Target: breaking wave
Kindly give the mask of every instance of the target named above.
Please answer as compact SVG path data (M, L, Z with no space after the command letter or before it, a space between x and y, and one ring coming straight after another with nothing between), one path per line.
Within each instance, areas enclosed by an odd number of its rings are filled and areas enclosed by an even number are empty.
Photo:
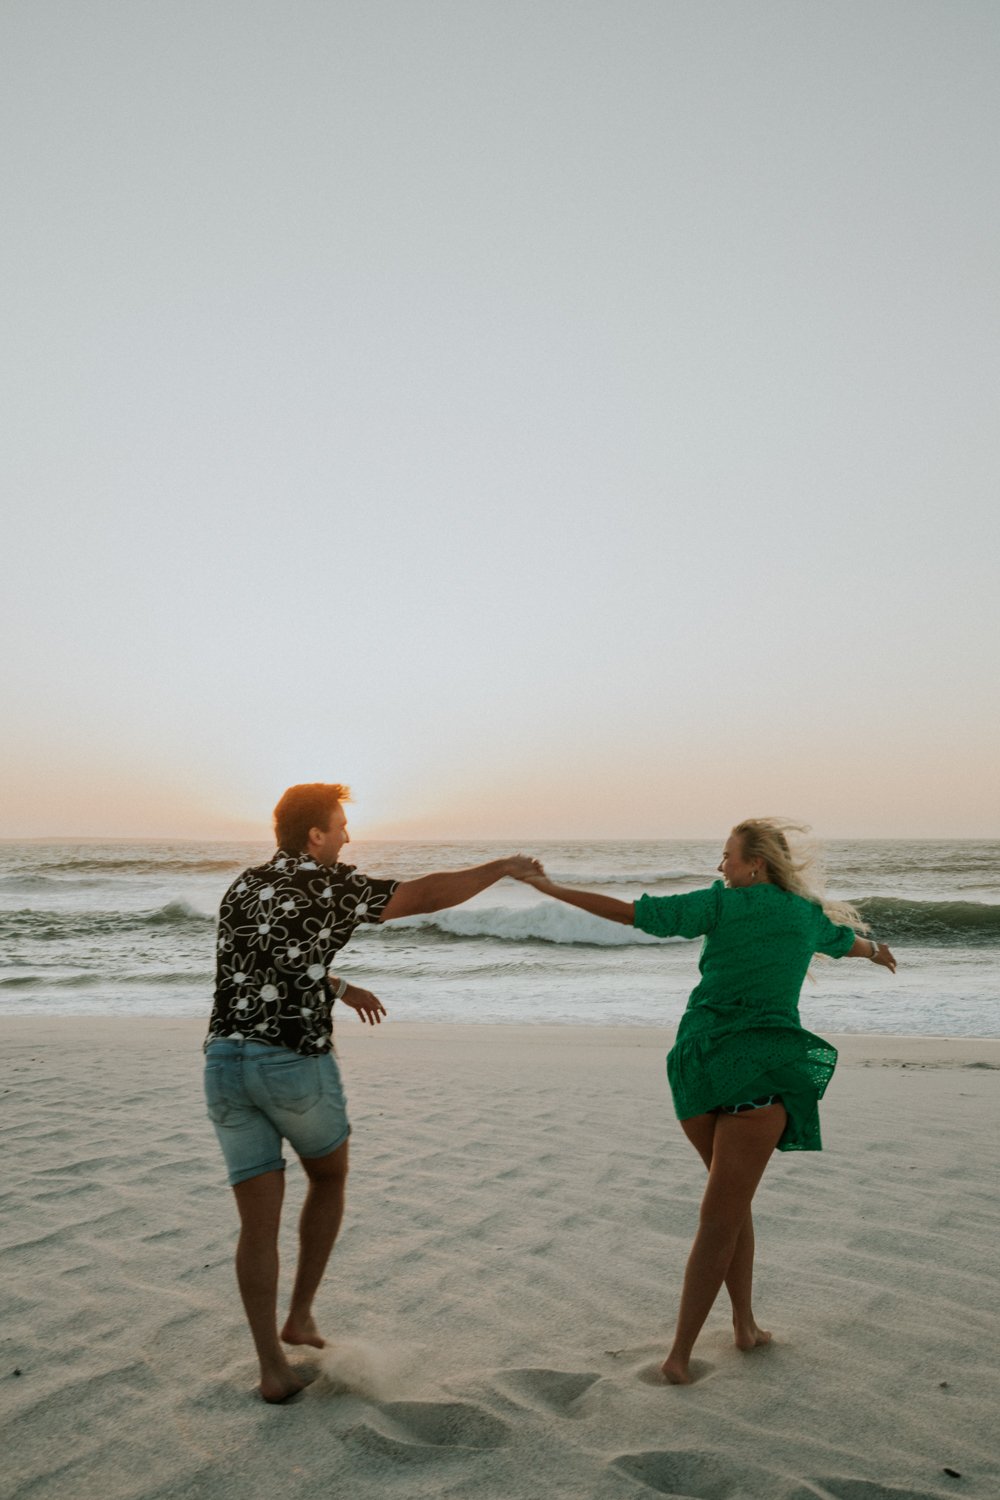
M128 912L114 911L77 912L71 913L30 910L0 912L0 940L32 938L46 940L70 940L154 928L213 928L217 919L182 900L175 900L151 911Z
M927 945L987 945L1000 944L1000 904L959 901L918 901L892 897L874 897L861 900L856 903L877 937L887 942L908 940Z
M659 943L663 941L617 923L612 923L548 899L545 903L517 909L461 907L390 924L380 930L384 935L407 930L412 941L414 928L439 939L523 942L612 947ZM875 897L855 902L879 939L890 943L907 941L925 946L974 945L981 946L1000 945L1000 904L952 901L937 902Z
M407 941L530 943L608 948L655 944L664 941L548 899L517 908L462 906L381 926L376 937L371 929L359 928L356 936L376 943L405 937ZM855 902L881 941L933 946L1000 946L1000 904L958 901L919 901L893 897L868 897ZM162 931L208 935L218 918L179 898L150 910L70 912L24 909L0 912L0 941L32 939L69 942L118 934Z
M611 947L657 944L662 941L629 927L602 919L550 900L542 904L521 908L456 908L388 924L380 930L385 934L408 932L411 939L415 929L433 936L459 940L488 939L504 942L539 942L560 945L580 945Z
M246 861L239 856L187 859L180 857L160 859L140 857L109 859L87 858L47 863L45 869L53 872L73 874L102 875L168 874L175 873L193 874L235 871L241 869Z
M695 872L682 870L664 871L649 871L636 873L564 872L546 867L550 879L555 883L572 887L587 888L627 887L637 896L645 891L667 887L683 889L692 889L709 884L717 877L708 871Z

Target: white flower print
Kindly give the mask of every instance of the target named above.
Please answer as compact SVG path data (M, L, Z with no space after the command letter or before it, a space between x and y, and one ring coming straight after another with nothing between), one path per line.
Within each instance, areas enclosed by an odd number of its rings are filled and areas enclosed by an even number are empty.
M372 921L393 892L395 882L370 880L349 865L319 866L315 860L281 851L270 862L243 872L226 893L221 905L215 999L209 1035L255 1038L307 1054L323 1053L331 1046L330 993L325 975L359 921Z

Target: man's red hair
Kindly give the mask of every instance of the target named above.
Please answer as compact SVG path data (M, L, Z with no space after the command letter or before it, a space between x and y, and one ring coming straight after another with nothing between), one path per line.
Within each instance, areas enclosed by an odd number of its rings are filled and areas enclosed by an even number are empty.
M274 809L274 827L277 846L288 853L302 853L306 848L310 829L314 827L327 831L333 810L341 803L350 800L350 788L340 784L309 783L296 785L286 790Z

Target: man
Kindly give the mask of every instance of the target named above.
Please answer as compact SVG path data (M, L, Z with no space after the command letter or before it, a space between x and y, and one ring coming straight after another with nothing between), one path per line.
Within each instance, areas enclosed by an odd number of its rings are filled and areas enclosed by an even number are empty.
M374 994L328 975L329 964L360 922L383 922L460 904L507 875L516 878L543 873L537 862L521 855L406 881L370 878L338 859L349 838L344 805L350 790L339 784L312 783L289 788L274 809L277 851L268 863L244 871L225 893L220 910L215 998L206 1044L205 1086L208 1109L224 1154L241 1222L235 1262L238 1284L260 1363L260 1394L269 1403L286 1401L309 1382L289 1364L282 1344L324 1347L311 1308L342 1220L350 1127L337 1063L332 1051L331 1002L341 1000L374 1025L386 1011ZM284 1187L283 1137L298 1154L309 1181L299 1225L300 1250L288 1316L279 1336L277 1324L278 1234Z

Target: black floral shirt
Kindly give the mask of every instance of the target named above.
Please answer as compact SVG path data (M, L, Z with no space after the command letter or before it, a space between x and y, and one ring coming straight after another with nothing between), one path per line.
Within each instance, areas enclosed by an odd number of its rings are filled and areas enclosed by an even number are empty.
M220 907L215 998L206 1042L217 1037L252 1040L308 1054L324 1053L332 1045L331 992L326 969L360 923L377 921L399 882L372 878L348 864L322 866L305 854L290 854L279 849L269 863L245 870L226 892Z

